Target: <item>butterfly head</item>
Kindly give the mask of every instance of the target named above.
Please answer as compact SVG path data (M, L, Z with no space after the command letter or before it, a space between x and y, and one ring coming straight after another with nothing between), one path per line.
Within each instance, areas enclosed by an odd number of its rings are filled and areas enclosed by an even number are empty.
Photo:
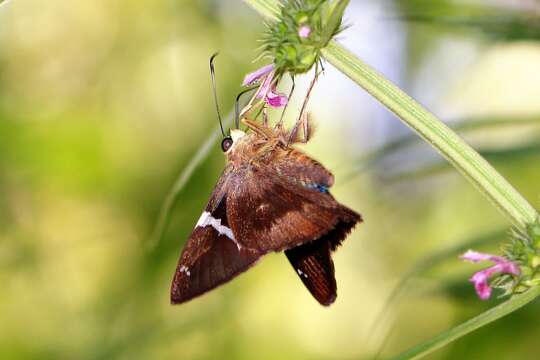
M246 133L240 130L236 129L232 129L231 131L231 135L226 137L222 140L221 146L222 150L225 154L227 154L231 153L236 144L238 144L242 138L246 135Z

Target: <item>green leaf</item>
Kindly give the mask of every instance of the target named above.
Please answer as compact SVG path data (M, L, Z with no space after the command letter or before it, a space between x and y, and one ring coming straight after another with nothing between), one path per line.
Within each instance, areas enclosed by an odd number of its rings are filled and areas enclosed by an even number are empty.
M329 18L324 26L323 34L322 35L321 42L323 47L327 45L328 43L334 36L339 30L339 28L342 22L342 18L345 10L348 4L349 4L349 0L340 0L335 3L331 14Z

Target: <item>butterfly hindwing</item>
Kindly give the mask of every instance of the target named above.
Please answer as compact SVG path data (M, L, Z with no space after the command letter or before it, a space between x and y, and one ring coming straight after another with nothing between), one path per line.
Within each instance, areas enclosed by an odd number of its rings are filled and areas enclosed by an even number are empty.
M337 295L337 290L336 281L334 275L334 265L331 258L330 245L328 241L321 240L317 240L285 251L285 253L291 264L306 287L317 301L323 305L327 306L333 303Z
M327 306L333 303L337 296L337 289L334 271L334 265L331 256L331 254L351 230L359 219L354 217L354 212L346 208L341 211L351 211L349 219L341 219L337 226L320 238L316 240L285 251L286 256L302 281L306 287L317 301L323 305Z

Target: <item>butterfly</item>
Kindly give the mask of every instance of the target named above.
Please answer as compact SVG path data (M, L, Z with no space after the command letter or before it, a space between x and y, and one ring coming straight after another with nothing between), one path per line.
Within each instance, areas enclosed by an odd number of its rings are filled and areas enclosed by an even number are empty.
M331 255L355 226L363 220L359 214L336 201L329 191L334 182L334 177L324 166L294 147L294 143L308 142L312 132L308 114L301 117L301 126L296 126L290 131L270 127L266 124L242 119L242 123L247 126L247 132L232 128L229 136L224 138L221 145L227 164L181 254L172 283L171 292L171 303L176 304L184 303L225 283L251 267L267 253L283 251L305 286L320 304L328 306L336 300L337 288ZM303 129L303 140L299 134Z

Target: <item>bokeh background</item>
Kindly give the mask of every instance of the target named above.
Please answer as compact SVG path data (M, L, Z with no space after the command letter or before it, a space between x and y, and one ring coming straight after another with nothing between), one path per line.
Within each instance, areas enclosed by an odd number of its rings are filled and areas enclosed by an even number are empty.
M210 293L182 306L169 306L169 287L180 251L203 208L225 162L217 143L180 193L164 238L153 248L148 243L164 199L176 179L217 126L210 85L208 58L216 50L222 52L217 61L218 94L224 113L230 112L244 75L265 62L252 63L263 26L260 17L241 1L129 0L14 0L0 4L0 359L368 359L379 353L384 359L496 305L501 299L479 302L467 278L479 267L459 262L457 255L469 247L495 252L507 237L509 223L468 183L381 106L328 64L309 106L319 125L317 135L304 149L336 174L335 197L363 214L366 222L357 228L335 255L339 296L333 307L323 308L311 298L282 254L270 254L252 270ZM540 145L540 2L533 0L395 0L354 0L345 14L348 27L339 40L458 130L476 148L534 204L538 204ZM538 354L540 307L535 303L433 354L430 359L534 359ZM302 78L290 109L297 109L311 75Z

